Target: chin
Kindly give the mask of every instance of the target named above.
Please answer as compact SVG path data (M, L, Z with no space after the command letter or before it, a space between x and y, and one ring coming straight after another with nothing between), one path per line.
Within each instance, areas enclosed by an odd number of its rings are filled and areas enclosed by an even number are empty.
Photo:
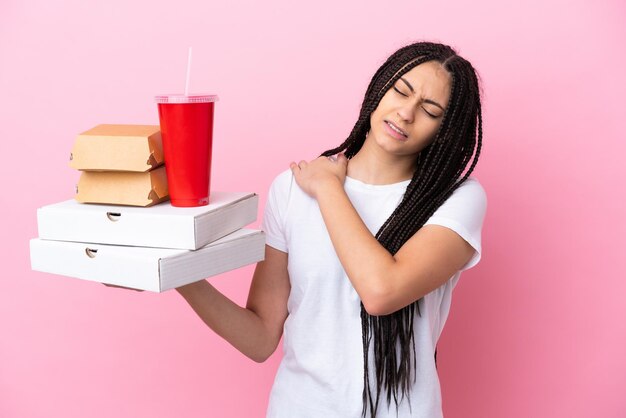
M404 148L402 143L392 138L387 137L382 135L382 140L375 139L376 145L380 148L388 152L393 154L397 154L400 150ZM378 136L374 138L379 138ZM381 134L384 135L386 134Z

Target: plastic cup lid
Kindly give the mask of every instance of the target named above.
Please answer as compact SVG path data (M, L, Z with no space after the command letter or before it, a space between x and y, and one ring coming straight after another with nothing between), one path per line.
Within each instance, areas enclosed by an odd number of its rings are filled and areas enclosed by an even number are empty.
M173 103L177 104L186 103L205 103L218 101L218 95L208 95L204 94L200 95L189 95L187 96L179 94L169 94L167 95L163 95L155 96L156 103L168 103L172 104Z

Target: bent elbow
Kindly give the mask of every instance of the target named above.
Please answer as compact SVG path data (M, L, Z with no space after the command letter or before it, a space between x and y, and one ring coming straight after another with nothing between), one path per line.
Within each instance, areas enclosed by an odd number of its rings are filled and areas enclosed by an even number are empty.
M395 289L391 286L384 286L373 291L370 291L362 300L365 311L372 316L383 316L390 315L404 308L418 299L409 298L407 294Z
M380 303L368 304L366 305L364 302L364 307L367 313L372 316L383 316L388 315L396 311L390 309L385 305Z
M274 353L276 351L277 345L278 344L273 344L270 346L263 350L258 350L246 356L248 357L252 360L257 363L263 363L269 359Z
M384 289L379 289L378 291L374 291L369 294L366 298L362 299L363 305L365 310L369 315L374 316L382 316L387 315L394 312L390 305L388 301L390 300L388 291Z
M382 310L378 307L367 304L364 303L364 308L367 313L371 316L381 316L385 315Z
M266 352L256 352L249 355L248 356L250 359L257 363L263 363L274 353L272 352L274 351L270 352L264 351Z
M257 363L263 363L270 357L265 355L261 356L255 355L251 355L253 356L248 356L250 359Z

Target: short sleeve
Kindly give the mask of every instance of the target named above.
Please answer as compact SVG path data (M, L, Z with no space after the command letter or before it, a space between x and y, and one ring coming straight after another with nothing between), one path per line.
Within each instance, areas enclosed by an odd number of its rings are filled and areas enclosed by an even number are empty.
M261 229L265 232L266 238L266 244L283 252L288 252L287 242L285 232L285 215L287 205L291 180L291 171L287 170L277 176L273 181L270 186L264 211Z
M459 271L467 270L476 265L481 258L481 237L483 222L485 217L487 206L487 198L485 190L477 179L473 177L468 177L448 198L433 214L424 225L431 224L437 224L451 229L457 233L475 249L474 255Z

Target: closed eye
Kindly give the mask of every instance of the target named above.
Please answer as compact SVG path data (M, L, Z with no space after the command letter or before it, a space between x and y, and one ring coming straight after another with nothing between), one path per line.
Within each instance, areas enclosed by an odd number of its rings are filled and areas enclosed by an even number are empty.
M422 108L427 115L431 118L436 119L439 117L437 116L432 114L427 111L425 110L427 109ZM405 97L407 97L409 96L403 93L394 86L393 88L396 92Z
M405 94L400 91L394 86L393 88L396 92L405 97L407 97L409 96Z
M439 116L434 115L430 113L424 109L423 109L426 114L430 117L434 119L435 119Z

